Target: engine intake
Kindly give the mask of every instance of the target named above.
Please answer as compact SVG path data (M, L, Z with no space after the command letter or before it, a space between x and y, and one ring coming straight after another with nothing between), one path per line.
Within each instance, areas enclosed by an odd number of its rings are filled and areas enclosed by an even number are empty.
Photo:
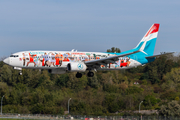
M67 66L67 70L70 72L85 72L87 68L87 66L82 62L70 62L72 63L68 63Z

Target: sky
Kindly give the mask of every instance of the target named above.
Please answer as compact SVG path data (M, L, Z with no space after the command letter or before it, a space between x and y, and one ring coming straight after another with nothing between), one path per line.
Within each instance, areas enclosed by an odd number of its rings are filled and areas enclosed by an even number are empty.
M31 50L45 50L66 51L70 51L73 49L80 51L104 52L112 47L120 48L121 51L125 51L134 48L139 42L153 23L160 23L160 27L155 49L154 54L158 54L161 52L180 52L180 42L179 38L180 30L180 0L153 0L149 1L145 0L15 0L0 0L0 57L4 57L16 52Z

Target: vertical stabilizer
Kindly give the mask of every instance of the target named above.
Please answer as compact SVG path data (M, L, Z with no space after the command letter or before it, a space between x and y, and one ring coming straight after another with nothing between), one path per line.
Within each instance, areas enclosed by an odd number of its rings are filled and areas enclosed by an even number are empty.
M159 27L160 24L156 23L154 24L153 24L145 35L136 47L138 49L143 53L149 56L153 55L155 47L157 37L158 33Z

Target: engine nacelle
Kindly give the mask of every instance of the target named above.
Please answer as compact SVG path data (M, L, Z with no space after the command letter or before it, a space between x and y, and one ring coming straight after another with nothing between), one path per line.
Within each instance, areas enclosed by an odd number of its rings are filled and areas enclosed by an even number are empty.
M52 74L62 74L66 73L66 71L62 69L48 69L48 72Z
M67 70L70 72L85 72L87 68L87 66L82 62L70 62L72 63L68 63L67 66Z

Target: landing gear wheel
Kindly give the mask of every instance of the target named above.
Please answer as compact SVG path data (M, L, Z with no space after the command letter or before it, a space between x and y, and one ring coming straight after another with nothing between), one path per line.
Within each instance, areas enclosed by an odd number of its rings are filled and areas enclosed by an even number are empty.
M22 75L22 72L20 70L19 75Z
M82 76L82 74L78 72L77 71L76 78L81 78Z
M94 75L94 73L92 72L88 72L87 76L89 77L93 77Z

